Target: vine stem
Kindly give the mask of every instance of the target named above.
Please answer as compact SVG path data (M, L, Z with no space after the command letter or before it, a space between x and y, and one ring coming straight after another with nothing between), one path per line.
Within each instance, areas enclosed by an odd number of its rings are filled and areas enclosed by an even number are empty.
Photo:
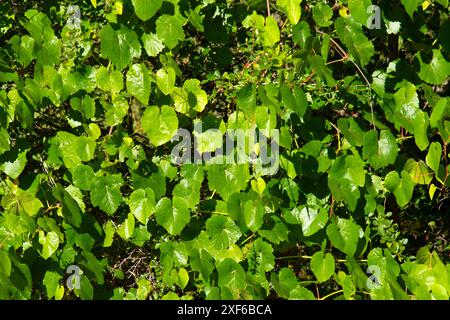
M267 10L267 16L271 16L270 5L270 0L266 0Z
M320 299L320 300L324 300L334 295L344 292L344 290L342 289L337 291L336 291L329 294L321 298Z

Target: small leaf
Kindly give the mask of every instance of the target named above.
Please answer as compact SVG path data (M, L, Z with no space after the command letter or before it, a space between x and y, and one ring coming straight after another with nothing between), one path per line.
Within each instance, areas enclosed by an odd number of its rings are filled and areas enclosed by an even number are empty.
M43 247L41 252L40 253L44 259L48 259L51 255L52 256L59 246L59 238L57 233L52 231L46 234L42 231L39 231L39 242Z
M66 221L70 224L76 227L80 227L82 222L82 213L77 203L65 189L58 183L52 191L53 195L61 202L62 208L62 213Z
M436 173L440 170L439 169L440 160L442 156L442 147L440 143L438 142L434 142L429 146L429 150L428 153L426 157L426 162L429 167Z
M324 282L328 280L334 273L335 269L335 261L333 257L330 253L326 253L325 255L321 252L317 252L311 257L310 267L314 274L317 278L319 282Z
M150 217L155 211L155 195L151 189L147 188L146 190L142 189L138 189L133 192L130 196L129 204L131 213L138 219L138 221L145 225Z
M175 72L172 68L167 68L167 70L163 69L158 70L156 74L156 82L159 89L163 94L167 95L171 94L174 88L175 84L176 77Z
M409 173L406 171L401 171L401 178L398 173L394 171L391 172L386 175L384 182L385 186L389 191L394 193L397 203L401 207L402 207L408 204L412 197L413 192L415 184Z
M123 223L118 227L117 232L123 239L129 239L133 234L135 226L135 221L134 217L132 213L129 213L127 217Z

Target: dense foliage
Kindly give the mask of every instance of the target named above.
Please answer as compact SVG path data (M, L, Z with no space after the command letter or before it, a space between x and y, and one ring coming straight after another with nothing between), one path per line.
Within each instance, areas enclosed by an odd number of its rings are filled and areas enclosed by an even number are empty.
M308 0L97 0L83 1L6 0L0 2L0 299L375 299L448 299L450 294L449 187L450 102L447 94L450 71L450 29L448 0ZM235 132L244 132L244 144L228 153L219 152ZM265 138L252 143L251 131ZM174 161L187 153L182 162Z

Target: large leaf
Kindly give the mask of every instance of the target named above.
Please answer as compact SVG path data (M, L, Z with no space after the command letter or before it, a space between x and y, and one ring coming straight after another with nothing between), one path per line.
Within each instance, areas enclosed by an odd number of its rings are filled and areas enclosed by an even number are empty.
M130 195L129 204L130 210L133 215L137 218L140 223L146 224L150 216L156 211L155 206L155 196L153 192L150 188L144 189L140 189L136 190Z
M67 191L59 184L52 190L54 196L61 202L62 208L62 213L67 222L71 224L76 227L80 227L82 220L82 213L77 203Z
M151 106L146 108L141 120L142 122L142 127L153 145L158 146L166 143L172 139L176 135L178 128L178 119L176 113L173 108L167 106L163 106L160 108L156 106Z
M341 40L349 50L351 57L355 59L357 63L361 66L366 66L370 61L375 52L373 44L367 38L362 31L361 26L352 19L349 18L345 19L341 17L335 21L335 25L336 31L338 35Z
M336 222L331 223L327 228L327 234L331 242L336 248L345 253L349 255L354 255L356 251L359 239L362 231L361 227L354 222L350 220L341 218L337 218Z
M419 77L424 81L436 85L440 85L448 79L450 75L450 63L445 59L440 50L435 49L432 51L433 55L432 59L430 63L426 63L422 60L421 53L416 56L418 58L420 65Z
M120 188L123 182L120 176L116 175L108 175L104 176L96 177L92 189L90 198L93 205L98 207L102 210L111 215L116 212L119 206L123 200Z
M156 208L156 217L157 223L166 229L170 234L174 235L178 235L190 221L190 214L188 209L185 203L182 199L178 198L173 198L172 202L169 198L163 198L157 203Z
M162 5L163 0L132 0L132 3L136 14L141 20L146 21L148 20L155 15L155 13L159 10Z
M175 48L177 46L178 42L184 40L185 37L183 27L184 19L179 15L172 16L168 15L162 15L157 19L156 24L156 30L158 38L161 39L168 48L171 49Z
M227 249L231 245L235 243L242 235L239 229L233 221L229 218L222 216L216 215L209 218L206 222L206 231L210 238L213 246L218 249Z
M290 22L294 25L295 25L299 22L301 15L301 9L300 5L302 1L303 0L277 0L276 4L282 11L286 13Z
M442 154L442 147L440 143L438 142L434 142L430 144L427 156L426 157L426 162L429 167L436 173L438 172L439 168L439 166Z
M365 183L365 177L364 162L357 156L341 156L335 159L330 169L330 172L328 176L328 185L336 200L344 200L347 204L350 210L353 211L356 207L357 202L360 196L360 192L358 187L363 187Z
M395 138L389 130L381 130L379 138L376 130L373 130L366 133L364 137L363 155L365 159L368 159L371 166L376 170L385 167L390 164L394 163L397 157L398 151L398 147Z
M151 86L151 82L149 72L145 65L141 63L142 64L136 64L132 65L127 73L127 77L126 81L128 94L129 93L138 99L142 104L146 105L149 99Z
M118 69L121 70L131 63L133 58L139 57L141 52L141 46L138 37L134 31L121 24L119 28L115 30L109 23L100 31L101 51L102 55L111 60Z

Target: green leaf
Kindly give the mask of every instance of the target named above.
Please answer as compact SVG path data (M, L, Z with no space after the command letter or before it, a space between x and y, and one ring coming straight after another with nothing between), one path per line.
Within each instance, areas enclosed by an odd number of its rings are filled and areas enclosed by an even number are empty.
M277 21L272 16L268 16L267 18L266 16L266 24L264 29L263 40L263 45L266 46L272 46L276 44L276 43L280 41L280 32Z
M181 289L184 289L187 285L189 281L189 275L185 268L180 268L178 272L178 282Z
M142 37L143 46L145 50L150 57L155 57L164 49L164 45L162 41L160 40L156 34L150 33L151 34L144 33Z
M315 300L314 294L309 290L303 287L299 286L296 287L296 288L290 291L289 295L289 299L294 300Z
M110 175L104 176L96 177L93 186L91 190L91 194L90 198L93 205L98 207L102 210L110 215L116 212L119 206L123 200L120 188L123 182L120 176Z
M276 4L279 9L286 13L291 24L295 25L299 22L301 15L301 9L300 5L302 1L303 0L277 0Z
M206 226L206 234L210 237L211 243L216 249L227 249L231 245L235 243L242 235L238 226L229 218L223 216L215 215L207 220L205 224Z
M358 123L352 118L339 118L337 122L338 126L338 127L342 132L344 136L352 145L357 146L362 146L364 143L364 137L365 133L360 127Z
M231 291L233 298L238 296L241 290L245 289L246 283L246 279L245 272L240 264L229 258L223 260L216 266L218 274L218 286L222 288L222 290L227 290Z
M11 262L7 254L2 251L0 251L0 273L2 273L8 277L10 276L11 270Z
M102 101L102 104L105 109L105 124L108 126L116 126L122 123L123 119L127 115L129 108L128 102L122 94L113 96L112 101L111 99L112 104Z
M263 224L263 220L265 212L264 206L259 202L256 202L252 200L249 200L245 203L244 208L244 216L245 222L247 226L251 231L255 232L260 229Z
M429 167L436 173L440 170L439 169L440 160L442 156L442 147L440 143L438 142L434 142L430 144L428 152L426 158L426 162Z
M394 164L397 157L398 152L398 148L395 137L392 134L390 130L381 130L379 138L378 140L378 134L376 130L371 130L365 134L364 138L363 155L364 159L369 160L370 165L376 170L383 168L390 164Z
M30 150L28 149L22 151L18 151L16 157L14 154L13 157L15 157L14 161L6 160L0 165L0 169L11 178L13 179L17 179L21 174L25 168L25 167L27 163L27 154Z
M159 89L163 94L168 95L172 93L174 88L175 84L176 77L175 72L172 68L167 68L167 70L163 69L158 70L156 74L156 82Z
M94 117L96 109L95 108L95 100L89 95L87 94L82 97L72 97L70 100L70 104L73 109L78 111L82 113L82 114L86 119L90 119ZM122 88L119 83L120 88L114 88L115 83L114 81L108 85L107 91L116 91L116 90L120 91ZM112 78L112 76L108 76L108 78L104 80L109 82ZM120 84L123 79L120 74ZM106 82L101 82L102 87ZM101 81L103 80L98 79Z
M265 242L260 238L259 238L252 244L250 253L247 256L249 261L250 269L257 269L266 272L273 270L275 263L275 257L273 254L273 249L271 245Z
M313 6L312 10L313 18L317 25L321 27L326 27L330 26L333 22L329 20L331 19L333 15L333 11L327 4L321 3L320 2Z
M35 41L32 37L25 35L21 37L14 35L9 41L18 58L19 63L25 68L28 66L35 57L35 50L34 52Z
M51 271L47 271L44 276L43 283L45 285L47 294L47 298L50 299L54 297L57 289L58 289L59 285L59 280L62 279L62 275L61 277L57 272Z
M393 193L395 196L397 203L401 208L408 204L412 197L413 192L415 184L409 173L406 171L401 171L401 178L398 173L394 171L391 172L386 175L384 182L386 189Z
M155 206L155 196L153 192L150 188L144 189L138 189L134 191L130 196L129 205L131 213L138 219L138 221L145 225L146 225L149 218L156 211Z
M179 112L186 114L192 110L199 112L203 111L208 101L207 95L205 91L201 89L200 85L200 81L197 79L189 79L184 82L182 89L176 88L172 96L174 100L175 109Z
M5 152L10 150L10 136L7 130L3 128L0 128L0 155L4 153Z
M83 190L88 191L86 190L91 190L93 181L94 181L95 176L95 172L93 170L91 166L81 164L71 169L70 170L70 171L72 175L72 180L74 185L80 189Z
M359 237L360 238L362 231L361 227L352 221L347 219L337 218L337 221L330 224L327 228L326 232L333 246L348 255L352 256L355 254L357 247Z
M413 159L408 159L404 166L404 170L409 173L414 183L419 184L423 184L428 185L431 181L433 177L433 174L428 168L424 161L420 160L421 161L416 161Z
M339 37L344 44L348 48L350 56L355 59L358 64L363 67L367 65L370 61L375 52L373 43L367 39L360 25L352 19L348 18L346 19L339 17L335 22L336 31Z
M285 213L284 218L287 223L294 224L301 224L302 228L303 235L308 237L323 229L328 221L328 215L327 211L323 208L319 209L312 208L305 205L302 209L294 208L292 211Z
M147 105L149 99L151 87L151 83L150 76L149 72L144 64L140 63L141 64L135 64L131 66L127 73L126 85L128 93L132 95L139 100L142 104Z
M418 74L421 79L426 82L432 84L436 85L440 85L448 79L450 75L450 63L445 59L440 50L432 49L433 57L429 64L423 62L422 58L420 53L416 56L419 61L420 65L420 70Z
M44 231L39 231L39 242L42 246L43 247L41 252L40 253L44 259L48 259L56 251L59 246L59 238L57 233L53 231L49 232L45 235Z
M278 274L272 273L271 277L271 281L274 288L276 292L280 297L288 299L292 291L298 287L298 282L293 270L285 267L280 270Z
M175 111L170 107L165 105L160 108L156 106L151 106L146 108L142 117L142 127L149 138L151 142L154 146L159 146L164 144L171 140L176 134L178 129L178 119Z
M190 221L190 214L185 202L181 199L174 197L172 201L168 198L163 198L157 203L156 208L156 219L157 223L163 227L172 235L178 235Z
M66 221L70 224L76 227L80 227L82 222L82 213L77 203L67 191L58 183L55 188L53 188L52 192L55 197L61 202L62 208L62 213Z
M121 72L116 70L109 72L105 67L101 66L96 73L96 79L97 87L104 91L108 91L114 94L120 92L123 88L123 77Z
M103 247L109 247L112 245L114 237L114 235L116 231L116 229L112 221L110 220L109 219L103 227L105 232L105 236L103 244Z
M348 5L350 12L351 16L359 23L362 25L367 26L367 22L371 14L371 11L367 12L369 7L373 4L371 0L350 0L348 1Z
M401 0L401 2L403 5L406 11L411 18L412 20L414 12L418 9L417 8L421 2L421 0Z
M238 108L242 110L245 114L247 116L249 116L253 114L256 108L256 89L254 85L252 85L248 84L239 90L237 94L236 100L236 104Z
M209 190L216 190L221 196L226 201L233 193L237 193L246 188L250 177L248 164L224 165L213 164L207 166L208 178Z
M179 15L169 16L171 15L161 15L156 22L156 31L158 38L162 40L165 45L171 50L177 46L178 42L184 40L185 37L183 27L184 19Z
M281 92L282 100L286 107L291 110L298 114L302 119L308 107L308 102L305 93L299 87L295 87L293 91L286 85L282 85L280 90Z
M129 213L127 217L123 223L119 226L117 230L117 234L125 240L130 238L133 234L135 227L135 222L134 215L131 213Z
M450 106L448 102L448 98L441 98L436 104L434 107L430 117L430 123L431 127L436 128L438 127L438 123L444 119L446 115L450 113Z
M335 269L335 261L333 257L330 253L326 253L325 255L321 252L317 252L311 257L310 266L312 271L318 280L320 282L324 282L328 280L334 273Z
M146 21L148 20L156 14L162 5L163 0L132 0L132 3L136 14L141 20Z
M328 177L328 185L336 200L340 201L343 200L347 203L348 207L351 211L355 210L357 202L360 196L360 192L358 187L363 187L365 183L365 177L364 162L357 156L340 156L333 161Z
M133 58L139 57L141 53L141 46L138 37L134 31L121 24L119 29L115 30L109 23L100 32L101 50L101 54L105 57L111 60L120 71L124 69L127 65L131 64Z

